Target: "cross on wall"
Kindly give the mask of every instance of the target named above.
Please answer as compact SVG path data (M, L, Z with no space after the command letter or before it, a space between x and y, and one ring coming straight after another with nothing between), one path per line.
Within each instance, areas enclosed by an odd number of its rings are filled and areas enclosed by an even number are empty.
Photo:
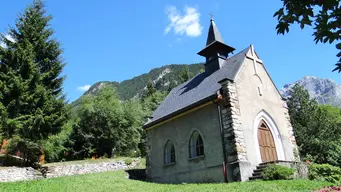
M257 75L260 79L260 76L258 74L257 67L257 63L262 64L263 64L263 61L258 58L254 50L254 46L252 44L250 47L251 50L250 51L251 55L246 54L246 56L247 58L252 60L253 61L254 71L254 75ZM259 85L257 85L257 89L260 96L262 96L262 89L261 84Z
M251 55L252 56L248 55L245 56L253 61L254 69L255 74L258 75L257 68L257 62L261 64L263 64L263 61L258 58L254 50L254 46L252 44L251 47L251 51L250 49Z

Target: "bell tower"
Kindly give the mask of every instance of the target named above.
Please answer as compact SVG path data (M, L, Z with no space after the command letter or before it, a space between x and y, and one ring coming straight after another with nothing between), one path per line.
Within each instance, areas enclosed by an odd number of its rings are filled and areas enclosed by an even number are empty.
M215 23L213 18L211 18L210 23L206 45L206 47L197 54L206 58L205 68L205 72L208 73L212 73L219 69L223 67L223 62L227 59L229 54L233 52L235 48L225 44L217 27Z

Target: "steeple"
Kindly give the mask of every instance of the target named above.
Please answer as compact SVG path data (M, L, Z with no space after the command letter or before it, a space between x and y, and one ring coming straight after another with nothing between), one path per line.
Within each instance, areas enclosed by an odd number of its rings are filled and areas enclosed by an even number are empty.
M210 22L210 26L207 39L206 46L207 46L213 42L216 41L220 41L218 42L224 43L224 42L218 29L215 23L213 18L211 18Z
M215 23L213 18L211 18L210 22L210 26L208 31L208 35L206 43L206 47L198 53L201 56L206 57L205 70L205 72L212 73L217 70L221 68L224 62L227 58L229 53L232 53L235 49L232 47L225 44L217 27Z

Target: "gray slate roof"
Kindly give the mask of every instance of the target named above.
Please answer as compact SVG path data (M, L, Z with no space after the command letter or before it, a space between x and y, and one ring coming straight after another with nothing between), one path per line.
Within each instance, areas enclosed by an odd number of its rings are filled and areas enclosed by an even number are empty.
M160 105L154 112L151 119L145 124L144 128L147 128L155 124L165 120L173 116L178 113L180 113L193 107L202 101L209 99L213 96L216 96L217 91L220 90L221 86L218 82L224 79L228 79L234 81L236 75L241 67L244 60L249 49L249 47L236 54L225 61L223 67L216 71L211 74L204 72L195 76L195 77L180 85L174 88Z

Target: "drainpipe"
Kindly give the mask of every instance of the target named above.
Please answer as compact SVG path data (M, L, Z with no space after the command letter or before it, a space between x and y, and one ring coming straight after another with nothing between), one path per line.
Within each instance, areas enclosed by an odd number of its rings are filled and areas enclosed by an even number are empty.
M221 113L221 107L218 103L221 99L222 101L222 96L219 92L217 95L218 95L217 100L218 98L218 102L213 101L212 102L217 105L218 114L219 118L220 130L222 143L223 155L224 160L223 165L224 182L226 183L228 182L227 177L226 167L227 161L225 146L224 134L223 129L223 123Z

